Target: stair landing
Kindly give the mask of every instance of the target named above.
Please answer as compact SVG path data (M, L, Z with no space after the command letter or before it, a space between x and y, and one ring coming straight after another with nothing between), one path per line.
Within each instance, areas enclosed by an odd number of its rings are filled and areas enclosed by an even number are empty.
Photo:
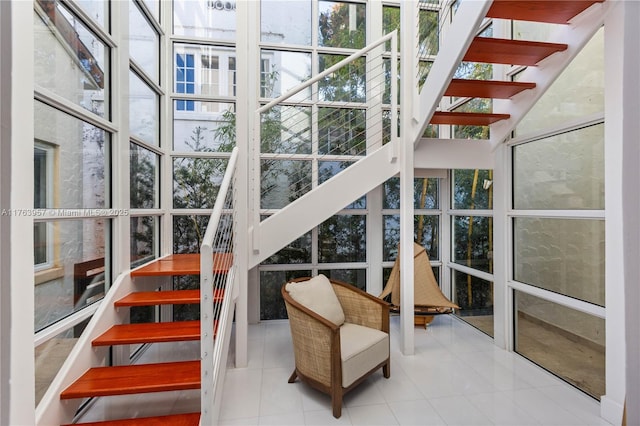
M156 260L140 268L136 269L131 272L131 277L146 276L162 276L185 275L196 275L200 274L200 254L193 254L173 254ZM233 262L233 253L215 253L213 257L213 273L227 273Z

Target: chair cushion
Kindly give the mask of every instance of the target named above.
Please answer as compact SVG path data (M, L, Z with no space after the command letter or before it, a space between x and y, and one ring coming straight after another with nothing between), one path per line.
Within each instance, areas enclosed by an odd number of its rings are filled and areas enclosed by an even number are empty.
M389 358L389 335L382 331L350 323L344 323L340 329L342 372L342 386L346 388L369 371Z
M345 322L345 316L341 305L328 278L321 274L306 281L288 283L285 288L294 300L315 312L340 327Z

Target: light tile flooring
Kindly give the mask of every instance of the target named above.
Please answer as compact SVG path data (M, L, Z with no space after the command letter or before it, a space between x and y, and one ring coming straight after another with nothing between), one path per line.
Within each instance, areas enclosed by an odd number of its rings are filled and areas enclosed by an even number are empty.
M599 403L518 355L496 348L491 338L459 320L448 316L439 316L425 329L415 328L415 356L403 356L399 349L399 317L391 317L392 354L391 378L384 379L381 372L375 374L345 396L341 419L332 418L329 397L298 381L293 384L287 383L294 364L288 321L272 322L249 326L249 363L247 368L227 370L220 425L525 425L609 425L599 415Z
M399 317L391 317L392 354L391 378L384 379L381 372L375 374L345 396L341 419L332 418L330 398L298 381L293 384L287 383L294 364L288 321L274 321L249 326L249 362L247 368L232 368L233 352L229 357L219 425L522 425L610 425L599 417L599 403L519 356L494 347L492 339L458 319L443 315L436 318L427 329L415 328L415 356L403 356L399 350ZM195 391L157 393L150 395L100 398L83 417L83 421L151 415L193 411L199 409L199 394ZM187 359L198 354L197 344L182 343L172 350L173 360ZM160 362L159 353L170 347L161 344L144 354L145 362Z

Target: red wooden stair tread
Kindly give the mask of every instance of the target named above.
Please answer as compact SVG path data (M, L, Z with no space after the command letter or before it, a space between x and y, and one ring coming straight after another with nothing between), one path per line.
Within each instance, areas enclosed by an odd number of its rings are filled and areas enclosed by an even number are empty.
M475 37L462 61L489 63L533 66L550 55L554 53L566 50L569 46L564 44L540 42L483 37Z
M175 362L121 366L91 368L76 381L64 390L60 395L60 399L68 399L101 396L119 395L154 392L195 389L200 389L200 361L185 361L183 362Z
M108 330L92 342L92 346L102 346L147 343L172 342L183 341L200 340L200 321L183 321L169 322L147 323L127 324L115 325Z
M200 413L188 413L184 414L180 414L161 416L148 417L131 419L113 420L73 424L76 426L80 425L85 426L168 426L198 426L200 419ZM72 426L70 425L62 425L65 426Z
M510 114L481 113L465 112L435 112L430 122L432 124L468 125L475 126L487 126L501 120L510 118Z
M524 90L535 88L535 83L488 80L479 80L453 79L443 95L448 96L482 98L508 99Z
M168 290L166 291L136 292L131 293L114 303L115 307L138 306L143 306L169 304L196 304L200 303L200 290ZM223 299L223 290L214 290L214 301L218 302Z
M142 276L160 276L183 275L196 275L200 274L200 254L174 254L156 260L140 268L136 269L131 272L131 277ZM213 259L213 272L218 273L226 273L232 264L233 260L233 253L215 253Z
M588 8L595 3L604 2L604 0L593 0L583 1L571 0L567 1L563 0L529 0L525 1L503 0L494 0L487 14L487 17L551 23L565 24L574 17Z

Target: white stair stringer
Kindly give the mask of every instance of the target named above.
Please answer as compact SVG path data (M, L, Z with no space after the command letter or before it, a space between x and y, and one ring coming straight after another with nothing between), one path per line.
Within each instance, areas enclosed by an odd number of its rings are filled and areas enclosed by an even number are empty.
M555 53L541 62L538 66L527 67L519 76L519 81L532 82L536 84L535 88L521 92L510 99L493 99L493 112L510 114L510 118L494 123L491 127L491 142L492 152L498 145L506 140L518 124L575 58L603 24L611 2L607 2L595 4L573 19L569 24L560 26L552 35L548 41L558 43L565 43L569 47L564 51Z
M413 117L418 121L415 127L417 133L412 137L416 145L424 133L429 123L456 71L473 40L492 3L492 0L481 0L477 1L462 1L459 9L453 18L451 26L447 31L446 37L442 40L438 53L420 93L418 105L413 107L419 109L413 112Z
M338 174L291 203L286 207L261 222L254 231L254 247L248 267L252 268L287 245L370 191L398 173L399 169L397 161L391 161L392 144L386 144L350 166Z

